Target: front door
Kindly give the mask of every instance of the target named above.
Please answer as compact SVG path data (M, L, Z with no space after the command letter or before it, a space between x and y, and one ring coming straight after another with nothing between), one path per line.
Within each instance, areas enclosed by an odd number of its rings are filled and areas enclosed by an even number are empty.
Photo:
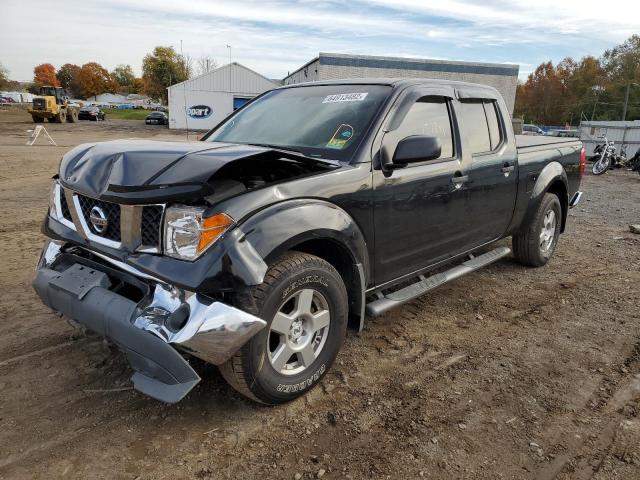
M463 176L459 142L453 126L451 99L444 96L432 95L426 90L409 108L397 128L384 134L381 144L392 156L399 141L411 135L423 135L438 136L442 145L442 152L438 159L408 165L390 172L379 169L373 169L375 242L375 283L379 285L413 272L458 252L464 247L465 235L460 219L464 212L464 191L452 179Z

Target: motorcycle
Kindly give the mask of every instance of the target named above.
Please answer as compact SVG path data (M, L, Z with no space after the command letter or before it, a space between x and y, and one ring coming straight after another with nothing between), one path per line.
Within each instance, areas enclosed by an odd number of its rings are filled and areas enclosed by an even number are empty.
M592 164L592 173L595 175L600 175L605 173L612 165L616 156L616 151L614 141L609 142L605 137L604 143L599 145L594 149L594 153L599 154L599 158Z
M605 142L596 146L594 150L594 161L591 172L595 175L600 175L611 169L626 168L629 170L638 172L640 175L640 149L636 152L634 156L630 158L627 157L626 148L622 145L619 155L616 151L614 142L610 142L605 139Z
M628 160L628 165L631 170L636 172L640 175L640 147L636 152L634 156L629 159Z

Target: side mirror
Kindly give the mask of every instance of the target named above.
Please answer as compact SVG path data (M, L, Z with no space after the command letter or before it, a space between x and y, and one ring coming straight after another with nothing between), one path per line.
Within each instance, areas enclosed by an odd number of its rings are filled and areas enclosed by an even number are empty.
M442 148L440 139L437 137L422 135L414 135L405 138L399 142L395 150L392 160L393 165L397 167L402 167L409 163L419 162L436 159L440 157Z

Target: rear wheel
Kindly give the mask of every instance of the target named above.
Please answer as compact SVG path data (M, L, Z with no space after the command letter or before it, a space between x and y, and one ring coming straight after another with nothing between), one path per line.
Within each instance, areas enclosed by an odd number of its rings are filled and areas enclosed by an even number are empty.
M548 262L556 248L561 228L562 210L560 202L557 196L550 193L546 193L533 216L522 232L512 237L514 256L523 265L538 267L544 265Z
M220 367L221 374L234 388L244 395L262 403L277 404L292 400L304 394L316 385L332 365L343 342L346 332L348 309L346 288L339 274L329 263L313 255L297 252L289 252L270 267L263 283L254 289L251 305L238 305L244 309L266 320L267 326L238 351L236 355Z

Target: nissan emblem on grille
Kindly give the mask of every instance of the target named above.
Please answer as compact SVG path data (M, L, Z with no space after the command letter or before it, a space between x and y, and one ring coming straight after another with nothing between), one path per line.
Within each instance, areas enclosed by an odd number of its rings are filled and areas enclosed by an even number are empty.
M108 220L103 210L99 206L94 206L91 210L89 219L94 229L98 233L103 233L107 228L108 224Z

